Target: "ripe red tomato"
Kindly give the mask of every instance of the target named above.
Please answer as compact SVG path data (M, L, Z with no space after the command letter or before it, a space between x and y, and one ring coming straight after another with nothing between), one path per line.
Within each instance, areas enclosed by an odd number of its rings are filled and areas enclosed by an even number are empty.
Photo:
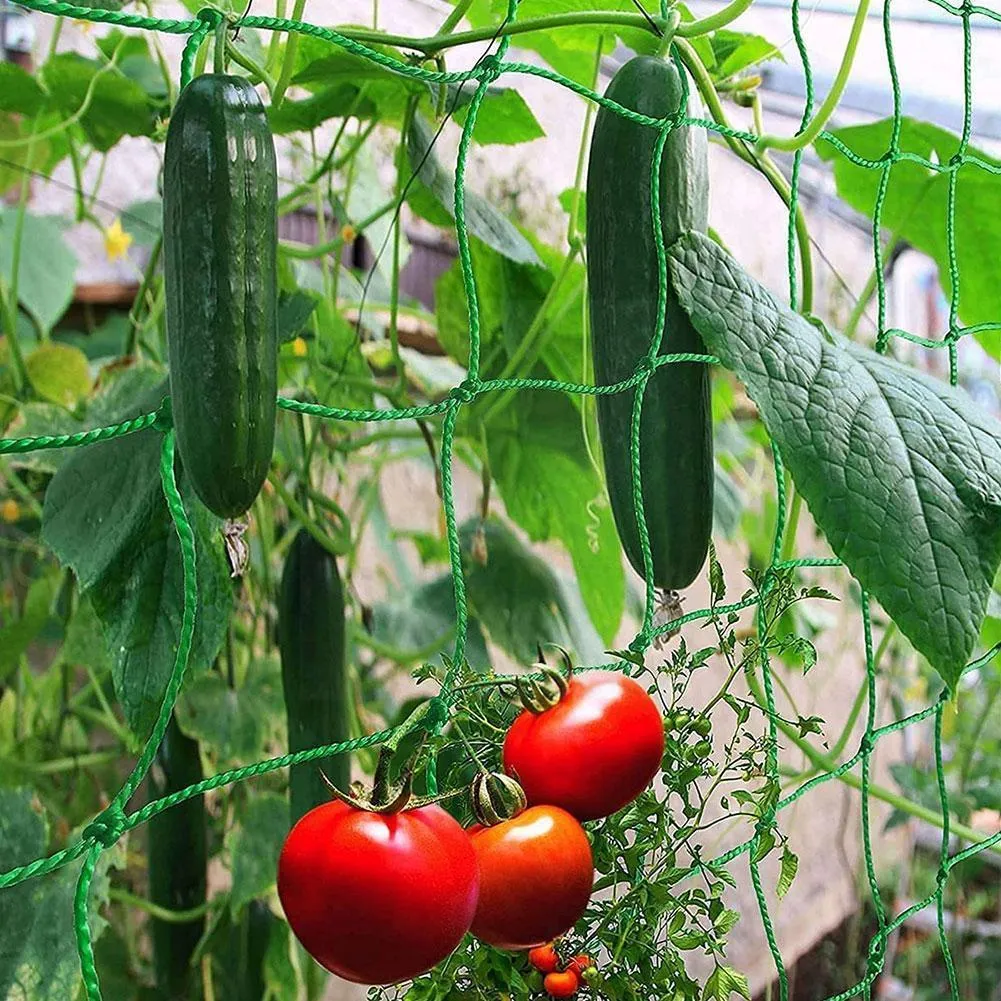
M556 971L559 964L559 960L556 952L552 944L547 944L530 950L528 954L529 963L538 971L544 973L548 973Z
M564 972L549 973L544 980L544 988L553 998L569 998L576 994L579 986L579 981L576 974L569 970Z
M593 864L590 844L581 825L563 809L551 806L535 806L495 826L469 828L470 839L478 862L480 878L479 901L471 929L474 935L498 948L524 950L547 943L570 928L586 910L593 882Z
M588 969L592 964L590 957L586 954L579 954L574 956L566 968L575 973L579 979L583 978L584 971Z
M617 811L633 800L649 785L659 768L664 748L663 721L655 703L637 682L617 672L606 670L571 676L568 691L558 703L538 715L526 710L518 716L506 735L503 750L504 767L524 788L529 804L552 804L563 808L582 821L601 818Z
M334 801L311 810L292 828L281 851L278 868L277 890L291 928L306 950L324 967L346 980L369 985L387 985L418 976L453 952L470 925L476 910L478 891L477 862L466 831L437 804L391 814L371 813Z

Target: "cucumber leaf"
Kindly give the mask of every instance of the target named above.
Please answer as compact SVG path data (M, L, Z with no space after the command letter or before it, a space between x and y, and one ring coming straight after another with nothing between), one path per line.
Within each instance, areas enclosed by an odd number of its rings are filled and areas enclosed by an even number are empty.
M519 263L540 264L539 259L534 248L511 221L480 195L467 190L465 195L466 222L470 233L507 258ZM453 172L443 166L433 148L435 136L431 125L419 115L415 115L406 137L406 148L411 166L422 183L453 218L455 211L455 185Z
M829 335L779 302L709 237L688 232L668 251L671 276L681 304L713 353L742 380L817 523L836 554L896 621L899 627L953 690L976 644L1001 556L1001 424L975 405L965 393L836 335Z
M997 282L996 261L1001 253L1001 228L988 223L1001 215L1001 177L973 164L961 166L956 179L955 222L955 243L957 274L962 276L958 305L961 321L968 325L994 322L1001 313L1001 285ZM939 281L947 297L951 295L950 256L945 220L948 216L950 173L937 172L909 159L895 162L880 218L885 231L931 257L937 266ZM856 210L873 219L882 171L854 164L830 141L821 137L815 145L819 157L832 163L838 196ZM902 153L913 154L938 164L947 164L960 148L960 136L932 124L905 116L900 125L899 148ZM831 134L860 156L878 161L889 147L893 129L892 118L836 130ZM996 359L1001 359L1001 336L995 328L974 334L984 349ZM970 145L966 154L996 168L1001 161Z
M102 624L111 657L115 689L130 728L144 736L155 721L172 668L179 635L183 603L180 546L162 494L159 476L161 437L155 430L144 430L127 436L79 448L59 468L48 487L43 508L42 537L62 563L72 569ZM217 519L197 499L182 479L181 492L195 534L198 600L190 673L208 667L221 647L234 595ZM167 386L163 383L118 415L118 420L156 408Z

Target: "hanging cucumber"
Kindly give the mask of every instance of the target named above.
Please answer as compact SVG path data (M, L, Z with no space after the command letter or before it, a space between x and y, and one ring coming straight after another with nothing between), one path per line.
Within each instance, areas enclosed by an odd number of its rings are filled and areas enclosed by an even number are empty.
M278 632L290 751L294 752L349 739L348 691L345 658L345 611L343 590L335 559L304 529L300 529L287 554L280 588ZM292 824L312 808L331 799L320 772L320 767L338 788L347 791L350 779L350 759L346 753L325 759L292 766L290 778L290 804Z
M254 501L268 471L274 444L277 386L277 174L274 144L263 105L252 85L243 78L208 73L195 78L182 92L171 115L164 152L164 270L171 401L178 452L199 498L217 515L226 519L242 515Z
M602 106L598 112L590 149L586 197L587 249L591 338L596 385L611 384L630 378L648 351L658 322L658 267L650 186L658 129L633 122ZM714 476L709 375L707 364L686 362L661 366L646 384L640 423L640 457L644 511L653 560L653 583L663 591L685 588L695 579L705 561L712 522ZM677 127L668 135L660 167L660 223L666 247L687 230L706 231L708 215L707 136L702 128ZM630 563L641 576L645 574L634 500L630 445L634 392L597 397L598 424L609 496L617 529ZM604 95L624 107L655 119L676 114L683 99L683 79L675 63L641 55L622 65ZM669 287L661 354L705 353L704 345ZM693 88L689 88L688 115L697 116Z
M154 816L148 823L148 862L149 896L152 903L172 911L187 911L198 907L206 901L207 842L204 798L200 794ZM204 916L180 923L153 918L151 924L155 977L159 995L171 1001L189 998L191 994L191 958L204 930ZM147 779L150 799L157 799L196 783L203 778L198 743L183 734L172 716Z

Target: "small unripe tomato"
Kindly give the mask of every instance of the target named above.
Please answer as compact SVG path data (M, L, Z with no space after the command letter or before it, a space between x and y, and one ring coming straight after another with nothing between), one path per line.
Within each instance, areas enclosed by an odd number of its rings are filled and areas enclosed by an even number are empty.
M702 737L708 737L712 729L712 724L710 719L705 716L700 716L695 720L694 727L697 734Z
M549 973L544 979L544 988L551 997L558 998L566 998L573 997L577 992L579 985L578 977L573 971L566 971Z
M557 971L559 964L559 960L553 945L550 943L531 949L528 953L528 959L530 964L537 970L543 973L551 973Z
M712 744L707 740L702 740L694 747L695 755L700 759L704 759L710 756L712 752Z
M586 954L576 954L567 965L567 970L573 972L581 980L584 973L592 964L590 957Z

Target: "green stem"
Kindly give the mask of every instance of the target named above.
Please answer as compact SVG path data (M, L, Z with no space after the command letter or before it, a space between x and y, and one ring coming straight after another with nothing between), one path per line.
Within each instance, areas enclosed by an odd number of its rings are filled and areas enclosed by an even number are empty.
M726 7L714 14L698 20L680 24L676 32L679 37L694 37L703 35L724 27L734 21L752 5L753 0L733 0Z
M234 62L260 78L266 85L271 92L275 86L275 81L265 68L239 49L232 42L226 41L226 55Z
M862 31L864 27L871 0L860 0L842 61L829 93L809 124L795 136L787 138L769 135L760 135L756 144L756 150L760 153L769 148L792 152L805 148L817 138L826 125L840 100L849 79Z
M24 762L8 758L0 758L0 763L15 769L38 775L51 775L74 771L90 766L106 764L119 761L122 755L121 750L104 750L40 762Z
M119 888L111 888L108 894L110 899L139 909L159 920L170 923L180 924L189 923L205 915L208 911L210 906L208 901L190 909L181 911L164 908L144 898L135 895Z
M271 96L271 106L276 109L282 102L294 71L299 42L299 34L295 32L289 32L286 36L286 45L279 77ZM302 21L306 0L295 0L291 19L295 21Z
M18 309L16 299L12 296L8 285L0 274L0 308L2 312L4 327L7 332L7 342L9 346L13 369L15 391L20 398L29 381L26 368L17 333L17 321Z
M226 38L228 30L225 20L221 20L215 31L213 57L213 66L215 74L225 74L226 70Z
M795 484L792 488L792 497L780 558L783 561L789 560L795 551L796 536L802 505L802 495L795 490Z
M403 393L406 388L404 365L400 354L398 331L399 283L402 230L402 204L410 173L405 168L406 154L401 143L397 156L397 170L395 200L398 207L394 220L390 291L389 337L394 366L397 374L397 391ZM401 127L401 136L407 137L416 108L417 101L413 97L407 102Z
M357 626L352 626L350 631L354 642L362 645L378 655L400 664L407 665L420 662L426 660L443 649L451 640L454 635L454 627L450 627L432 641L424 646L413 650L405 650L388 643L376 639L364 630Z
M858 298L846 323L843 333L846 338L853 341L859 323L871 298L877 289L880 275L875 266L869 276L865 285ZM895 232L888 243L884 256L884 260L890 260L900 241L899 237Z
M333 156L343 129L339 131L324 161L308 179L281 198L278 203L279 214L284 214L297 208L303 197L311 193L313 185L326 174L341 167L353 158L356 152L364 143L378 124L378 120L372 120L358 135L352 144L342 157L334 161ZM345 125L350 117L345 116Z
M286 488L277 475L271 473L269 480L281 499L302 525L327 552L334 556L344 556L351 548L333 540L315 524L304 509Z
M718 124L729 128L729 124L712 80L694 48L684 38L677 38L676 45L682 60L694 79L698 89L712 117ZM787 206L791 206L792 200L789 186L774 164L766 154L753 152L741 141L729 136L724 136L724 140L735 155L761 172ZM814 291L813 270L810 235L802 208L797 204L795 223L801 270L802 290L801 312L807 314L812 311Z
M129 313L129 327L124 352L125 357L134 355L140 324L139 314L151 285L159 260L162 248L162 233L158 235L150 254L150 257L144 272L141 283Z
M432 55L446 48L538 31L594 25L607 25L631 27L660 35L666 24L661 18L623 12L605 11L582 11L573 13L555 14L466 31L445 36L441 35L418 37L395 35L364 29L342 28L339 32L345 37L365 43L383 44L418 50L428 55Z
M455 6L441 26L438 33L438 37L443 37L452 33L452 32L465 15L472 3L472 0L458 0Z
M269 46L266 60L267 68L270 74L277 64L280 51L280 32L273 32ZM285 19L286 9L286 0L276 0L275 15L276 19Z

